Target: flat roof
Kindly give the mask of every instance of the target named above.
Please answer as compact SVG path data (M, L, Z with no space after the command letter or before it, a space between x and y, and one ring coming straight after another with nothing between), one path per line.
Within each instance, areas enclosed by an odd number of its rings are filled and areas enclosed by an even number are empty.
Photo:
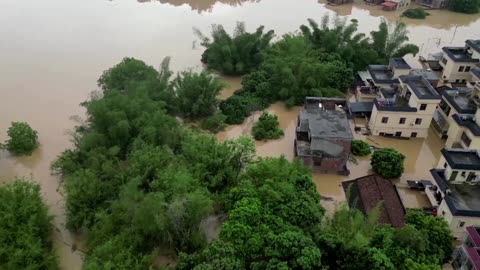
M380 91L383 97L386 98L393 98L395 96L396 92L394 89L391 89L381 88Z
M380 99L378 98L374 99L374 104L377 109L377 110L382 111L405 112L417 112L417 108L409 106L407 101L403 98L399 96L394 100L388 99Z
M389 64L395 68L398 69L411 69L410 65L402 58L390 58L389 60ZM389 1L385 2L383 3L389 3L387 2ZM395 4L397 4L396 2Z
M350 111L353 113L365 113L372 112L373 108L373 102L352 102L354 103L350 103Z
M346 113L342 111L330 110L311 110L313 109L306 110L304 109L300 111L299 120L300 120L299 131L309 131L311 137L322 138L335 138L354 139L347 119Z
M466 51L467 50L463 47L443 47L442 50L455 62L470 62L472 63L479 62L479 59L472 58Z
M471 40L466 40L466 44L469 46L473 49L480 53L480 40L473 40L469 39Z
M480 194L480 185L472 185L467 183L459 184L454 184L448 181L445 181L444 170L436 169L431 169L430 171L437 184L440 189L445 194L444 199L453 215L460 216L469 216L480 217L480 196L477 195Z
M368 64L367 69L370 75L375 83L387 84L398 83L398 79L392 77L395 75L393 73L389 68L388 66L384 65L369 65Z
M465 114L475 114L477 107L473 100L472 99L469 92L455 89L451 89L453 90L446 90L442 92L442 96L453 106L458 113Z
M431 70L419 69L413 69L411 70L410 71L410 75L421 76L425 78L426 80L431 81L435 81L439 80L439 79L435 72Z
M433 87L425 78L421 76L411 75L403 75L399 76L399 78L402 82L407 84L412 90L419 99L436 99L440 100L442 98L441 97L438 93Z
M472 132L474 136L480 136L480 128L476 122L474 120L473 122L474 115L464 114L466 115L457 114L453 114L455 115L452 115L453 120L460 126L463 126L467 128Z
M449 149L445 148L440 151L445 158L447 162L453 169L476 170L480 170L480 162L479 151L472 149L465 149L453 148Z

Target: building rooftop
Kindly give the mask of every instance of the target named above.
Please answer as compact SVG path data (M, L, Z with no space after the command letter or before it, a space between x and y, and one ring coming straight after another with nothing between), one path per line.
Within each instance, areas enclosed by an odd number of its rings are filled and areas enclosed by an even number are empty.
M452 116L453 120L460 126L466 127L467 128L471 131L474 136L480 136L480 128L477 123L473 120L475 116L474 115L466 114L455 114L453 115Z
M453 89L451 90L446 90L442 91L442 95L444 98L446 100L453 106L458 113L463 114L475 114L477 107L471 96L471 92L462 90Z
M454 184L445 180L444 171L446 170L440 169L431 169L430 171L437 184L441 191L445 194L444 199L453 215L460 216L469 216L480 217L480 196L477 195L480 194L480 185L472 185L468 183Z
M365 113L372 112L373 108L373 102L351 102L349 108L351 112L352 113Z
M435 81L439 80L439 79L435 72L431 70L419 69L413 69L411 70L410 71L410 75L418 76L422 76L423 77L428 81Z
M396 69L406 69L410 70L411 68L409 64L402 58L390 58L389 61L389 65L395 68Z
M409 106L408 101L404 98L396 94L395 98L376 98L373 103L377 109L377 110L381 111L406 112L417 112L417 108L411 107Z
M306 109L300 111L299 120L300 122L297 128L299 131L308 132L312 138L337 138L352 139L353 137L346 115L345 111L325 110L319 110L321 109L313 110L304 110Z
M455 62L479 62L479 59L472 58L470 54L466 51L464 47L443 47L442 50Z
M466 40L466 44L472 48L473 49L480 53L480 40Z
M393 89L391 89L381 88L380 91L383 97L386 98L393 98L397 92Z
M408 85L419 99L441 99L440 95L437 92L433 87L425 78L421 76L409 75L401 75L399 78L402 82Z
M475 247L480 247L480 228L478 227L476 227L470 226L466 228L466 231L468 235L469 235Z
M480 154L478 150L470 149L463 149L457 148L447 149L445 148L440 151L445 158L447 162L453 169L474 170L480 170Z
M393 73L389 68L388 66L384 65L369 65L368 64L367 69L371 77L375 83L385 84L389 84L398 83L398 79L394 78L394 74Z
M347 200L350 208L355 208L366 214L370 213L377 205L381 204L379 222L386 224L390 224L396 227L400 227L404 225L405 208L402 203L397 190L394 184L378 175L369 175L349 181L341 182L347 196Z

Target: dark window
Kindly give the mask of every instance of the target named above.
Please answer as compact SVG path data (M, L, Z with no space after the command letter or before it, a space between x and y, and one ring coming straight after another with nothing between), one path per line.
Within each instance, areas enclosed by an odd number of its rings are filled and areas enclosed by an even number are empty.
M396 132L395 135L397 137L401 137L402 132Z
M469 72L471 68L472 67L468 66L465 68L465 72Z
M460 221L459 223L459 227L464 227L465 223L466 222Z
M462 177L465 177L466 176L466 172L464 170L461 174Z
M462 83L466 83L466 80L464 79L463 78Z
M406 120L406 118L402 117L401 119L400 117L399 124L405 124Z
M445 168L447 168L447 163L445 162L443 166Z
M456 178L458 174L458 171L453 171L451 174L449 181L455 181Z
M442 211L442 216L446 215L445 214L445 211Z
M412 139L413 138L417 137L417 132L412 132L411 135Z
M416 125L420 125L422 123L422 119L420 118L416 118L415 123Z
M388 123L388 117L382 117L381 123Z
M451 107L447 104L445 100L442 100L439 106L440 106L440 107L444 112L447 115L445 116L449 116L450 110L451 112Z
M467 134L464 131L461 136L461 139L467 147L469 147L471 143L471 138L469 138Z
M448 61L447 60L444 56L442 59L442 63L445 65L446 65Z
M463 72L464 70L464 66L460 66L458 70L459 72Z
M458 79L455 80L456 83L460 83L460 80Z
M420 106L420 110L423 110L421 111L426 110L427 104L421 104Z

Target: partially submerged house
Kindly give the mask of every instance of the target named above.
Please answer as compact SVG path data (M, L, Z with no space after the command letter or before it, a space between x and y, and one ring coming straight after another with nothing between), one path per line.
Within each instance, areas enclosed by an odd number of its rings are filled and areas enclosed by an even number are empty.
M416 0L416 3L420 5L426 6L435 9L446 8L448 3L448 0Z
M351 153L351 144L353 137L344 109L346 104L345 99L334 99L307 97L305 100L305 107L300 112L296 129L295 150L295 156L302 161L305 166L311 168L314 172L329 173L336 173L348 175L347 162Z
M395 185L388 180L378 175L369 175L349 181L342 182L343 189L345 190L347 196L347 200L350 208L355 208L367 215L379 205L380 209L379 223L389 224L395 227L401 227L405 224L404 217L406 212Z
M472 270L480 270L480 227L468 226L465 230L462 236L462 244L453 251L452 258L452 265L455 270L463 270L467 269Z

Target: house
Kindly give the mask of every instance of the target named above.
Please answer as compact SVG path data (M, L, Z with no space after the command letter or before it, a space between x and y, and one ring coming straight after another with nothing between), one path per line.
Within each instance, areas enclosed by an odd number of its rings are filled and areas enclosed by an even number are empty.
M480 186L480 154L479 150L463 149L450 149L446 148L441 150L442 156L438 164L437 168L430 170L435 182L435 186L429 187L425 190L428 197L434 206L438 205L437 210L438 215L443 217L447 222L455 237L460 237L466 226L480 226Z
M435 9L446 8L448 3L448 0L416 0L416 3L420 5L426 6Z
M442 47L443 55L440 61L440 65L443 67L442 79L444 83L452 82L459 83L466 83L472 81L472 73L469 71L473 68L479 63L480 55L480 40L467 40L464 47Z
M462 236L462 244L453 251L452 258L452 265L455 270L462 270L466 269L473 270L480 270L480 227L468 226L465 230Z
M397 2L391 1L387 1L380 4L382 5L382 9L385 11L393 11L397 10L398 4Z
M443 138L447 138L449 128L453 125L458 125L454 121L453 115L474 115L477 109L477 105L473 97L476 93L470 89L448 88L448 89L439 91L442 97L442 99L433 116L432 126L439 136ZM447 145L447 147L452 147L454 140L450 140ZM452 128L451 135L460 128Z
M372 102L379 94L380 89L390 89L394 85L399 83L398 76L409 74L411 68L403 58L391 58L388 65L368 65L367 70L358 72L356 76L356 97L358 101Z
M439 79L435 72L431 70L419 69L411 69L409 73L409 75L420 76L424 77L434 88L437 88L439 81Z
M385 224L389 224L395 227L401 227L405 224L404 217L406 212L395 185L388 180L378 175L369 175L349 181L341 182L347 196L347 200L350 208L355 208L366 214L370 213L372 210L380 204L380 211L379 222Z
M399 78L400 85L395 89L381 89L381 97L374 100L374 104L368 126L373 135L379 135L403 137L427 137L428 130L437 106L440 103L441 97L426 79L422 76L408 75L400 75Z
M346 165L351 153L351 144L353 137L344 109L347 102L343 99L335 99L306 97L304 108L300 112L296 129L296 137L294 145L295 156L302 161L305 166L311 168L314 172L329 173L336 173L348 175L349 173Z

